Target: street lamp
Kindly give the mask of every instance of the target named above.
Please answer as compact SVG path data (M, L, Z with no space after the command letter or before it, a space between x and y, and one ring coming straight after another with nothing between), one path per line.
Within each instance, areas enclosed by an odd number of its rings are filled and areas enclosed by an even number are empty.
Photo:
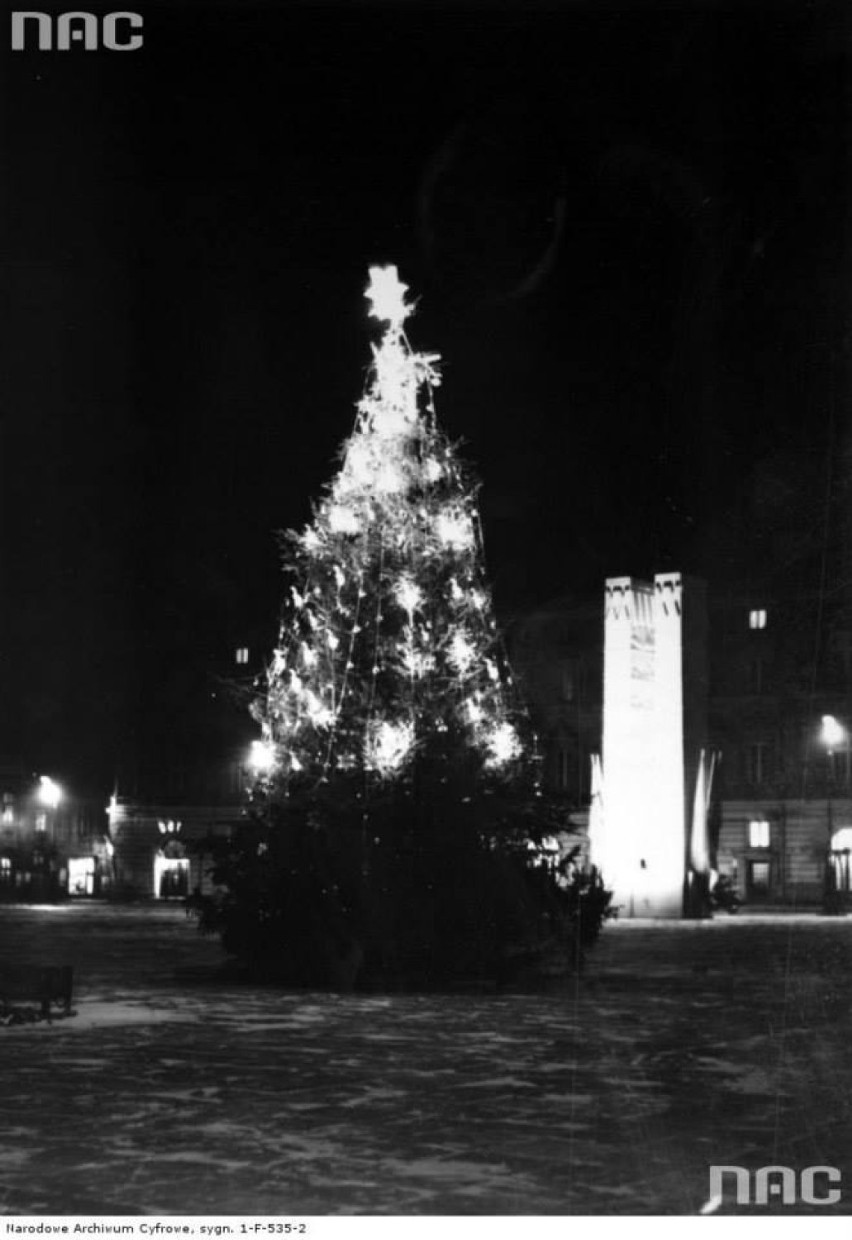
M59 784L49 776L41 774L31 799L38 808L34 821L34 835L31 859L30 891L36 900L51 899L57 892L57 882L52 847L45 847L46 841L50 840L54 848L57 834L56 812L63 798L63 791Z
M37 797L40 803L48 809L55 810L62 799L62 790L59 784L50 777L43 774L40 778L37 793Z
M820 739L826 750L829 763L827 790L827 840L823 911L828 914L837 914L841 912L837 878L835 872L832 845L834 831L833 826L833 809L832 798L834 779L834 752L845 744L847 735L846 730L834 715L827 714L822 716Z
M846 737L846 730L833 715L826 714L822 716L822 723L821 740L826 746L828 754L832 758L835 749L842 746Z

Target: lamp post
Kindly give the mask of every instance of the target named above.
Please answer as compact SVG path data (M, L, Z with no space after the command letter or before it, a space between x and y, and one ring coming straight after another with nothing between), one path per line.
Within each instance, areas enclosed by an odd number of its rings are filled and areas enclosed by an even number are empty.
M33 842L31 892L36 900L54 898L57 893L57 881L54 858L56 834L55 814L63 798L63 791L59 784L49 776L41 775L35 790L34 800L39 809L35 819L35 837ZM48 838L53 842L53 850L45 845Z
M828 763L827 804L827 836L825 870L823 912L830 915L840 914L840 895L837 884L832 851L832 842L834 831L832 798L834 782L834 752L846 742L846 731L842 724L831 714L822 715L820 739L826 750Z
M59 784L54 781L50 776L42 775L39 781L39 785L37 791L37 796L40 803L46 807L55 810L58 806L62 798L62 790Z
M55 836L55 813L63 798L63 791L60 785L48 775L41 775L36 791L36 800L38 805L42 807L45 813L39 816L42 821L37 823L36 830L43 829L46 834L47 816L47 811L51 812L51 834Z

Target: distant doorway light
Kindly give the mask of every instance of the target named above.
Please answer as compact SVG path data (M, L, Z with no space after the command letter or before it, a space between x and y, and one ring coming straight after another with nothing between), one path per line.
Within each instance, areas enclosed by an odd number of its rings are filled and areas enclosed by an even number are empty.
M96 866L94 857L70 857L68 863L68 891L70 895L85 896L92 896L94 892Z

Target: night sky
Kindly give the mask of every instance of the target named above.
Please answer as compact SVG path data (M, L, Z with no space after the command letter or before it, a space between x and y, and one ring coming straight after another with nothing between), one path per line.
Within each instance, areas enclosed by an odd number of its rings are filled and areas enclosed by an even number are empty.
M145 4L145 47L137 53L14 53L3 35L2 318L2 752L86 790L110 787L114 768L153 734L190 733L203 679L242 643L272 642L282 588L275 530L303 525L353 419L375 333L363 296L368 264L392 261L422 302L409 328L413 346L443 354L439 419L479 472L487 558L499 608L507 614L563 591L600 590L605 575L678 569L709 572L718 529L777 469L806 493L848 408L850 20L846 4L636 4L255 5Z

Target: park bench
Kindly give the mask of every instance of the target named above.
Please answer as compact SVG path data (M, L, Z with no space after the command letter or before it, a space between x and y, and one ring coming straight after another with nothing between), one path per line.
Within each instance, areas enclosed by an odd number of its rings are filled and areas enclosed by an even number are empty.
M72 998L73 970L71 965L53 966L32 966L0 964L0 1005L9 1005L17 1001L39 1001L41 1017L50 1019L52 1003L61 1003L67 1015L70 1011Z

